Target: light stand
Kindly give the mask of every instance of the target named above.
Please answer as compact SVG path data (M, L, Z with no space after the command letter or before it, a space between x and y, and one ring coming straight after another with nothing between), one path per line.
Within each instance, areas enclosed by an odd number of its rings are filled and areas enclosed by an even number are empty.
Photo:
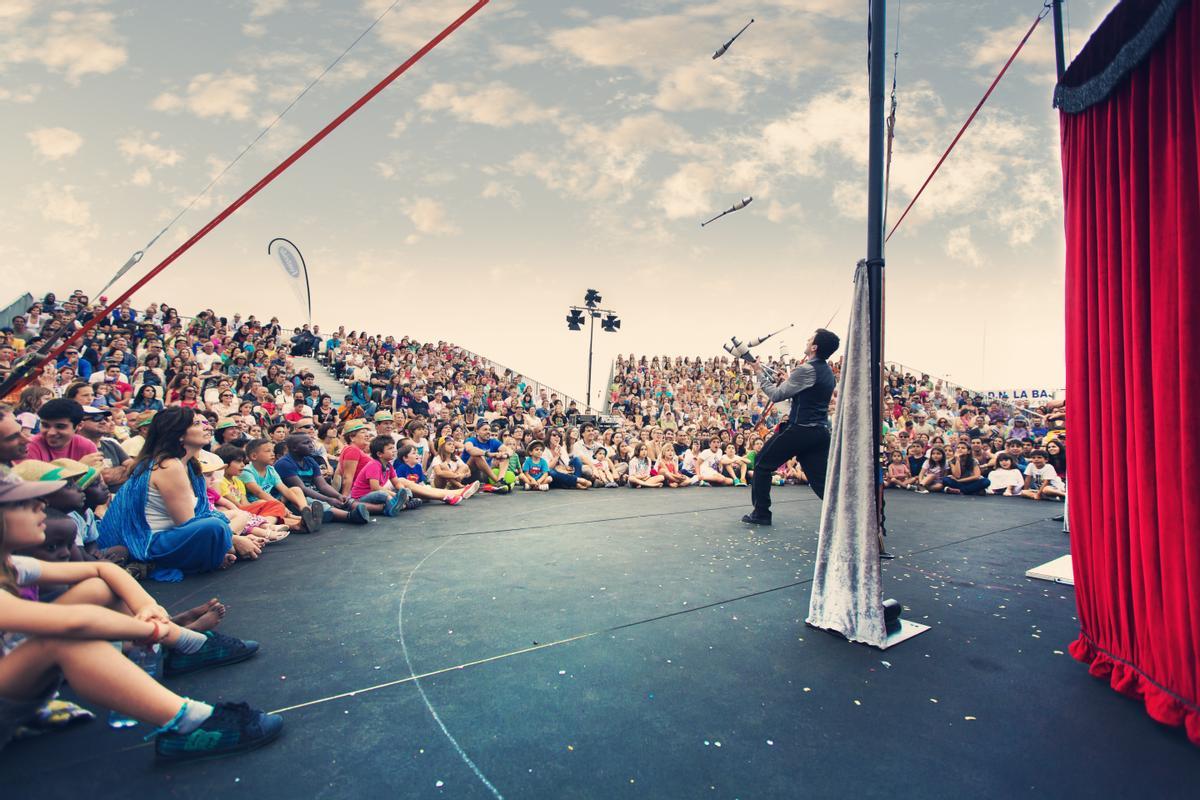
M585 313L589 319L589 349L588 354L586 411L590 413L592 406L592 367L594 347L594 331L595 321L605 315L601 322L602 331L615 333L621 328L621 322L614 311L599 308L599 304L602 300L601 296L595 289L587 289L584 300L584 307L574 306L569 307L569 313L566 319L569 330L576 331L581 330Z

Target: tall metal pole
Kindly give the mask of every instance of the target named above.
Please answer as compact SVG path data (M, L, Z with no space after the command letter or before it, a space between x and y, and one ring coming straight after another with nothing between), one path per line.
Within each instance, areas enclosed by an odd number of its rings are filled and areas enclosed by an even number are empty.
M1057 77L1060 82L1066 70L1064 50L1064 34L1062 14L1062 0L1052 0L1052 5L1056 61Z
M885 152L885 100L886 0L871 0L870 28L869 91L870 100L869 139L868 241L867 256L870 319L874 458L878 458L880 446L882 410L881 404L883 344L883 303L884 231L883 227ZM882 487L877 488L877 505L882 505Z
M594 321L598 314L589 310L589 343L586 408L585 411L590 413L592 396L592 364L593 352L594 330Z

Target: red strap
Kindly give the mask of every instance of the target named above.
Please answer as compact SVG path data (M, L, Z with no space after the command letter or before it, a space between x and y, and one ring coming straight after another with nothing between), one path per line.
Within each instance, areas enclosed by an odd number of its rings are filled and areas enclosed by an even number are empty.
M1049 11L1050 6L1048 2L986 91L981 99L960 129L927 178L886 237L885 242L890 239L914 205L948 156L963 135L1019 53L1041 21Z

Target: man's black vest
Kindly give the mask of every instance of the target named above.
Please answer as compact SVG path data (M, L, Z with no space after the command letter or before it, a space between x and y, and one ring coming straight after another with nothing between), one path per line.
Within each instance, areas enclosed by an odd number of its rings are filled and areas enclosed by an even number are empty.
M791 406L787 425L828 426L829 404L836 385L835 376L825 360L817 359L808 362L815 372L815 384L790 398Z

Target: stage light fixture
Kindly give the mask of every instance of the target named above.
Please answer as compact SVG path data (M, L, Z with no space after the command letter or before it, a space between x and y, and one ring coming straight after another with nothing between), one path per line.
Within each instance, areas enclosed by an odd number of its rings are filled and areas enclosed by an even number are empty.
M621 323L618 317L614 314L608 314L601 322L602 330L609 332L616 332L620 329Z
M585 297L585 305L589 308L595 308L603 301L601 296L595 289L587 289Z
M577 309L571 309L569 314L566 318L569 330L576 331L581 330L584 320L584 315L582 311Z

